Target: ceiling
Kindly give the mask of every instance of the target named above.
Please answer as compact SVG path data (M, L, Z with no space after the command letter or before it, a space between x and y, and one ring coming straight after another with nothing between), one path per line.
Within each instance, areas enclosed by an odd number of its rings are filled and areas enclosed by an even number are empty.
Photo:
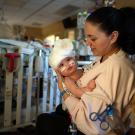
M30 26L44 26L49 24L63 19L67 17L75 14L80 10L93 8L95 5L95 4L94 0L0 0L0 8L3 9L4 9L4 17L7 21L8 24L16 24Z
M86 9L89 10L91 10L96 7L94 6L99 6L103 3L102 1L104 0L0 0L0 9L4 10L4 18L8 24L16 24L20 25L37 27L46 26L57 21L63 20L63 19L73 15L76 15L78 11ZM118 6L120 5L122 1L128 3L131 1L133 2L131 3L135 3L135 1L133 0L124 0L117 0L115 1L119 1Z

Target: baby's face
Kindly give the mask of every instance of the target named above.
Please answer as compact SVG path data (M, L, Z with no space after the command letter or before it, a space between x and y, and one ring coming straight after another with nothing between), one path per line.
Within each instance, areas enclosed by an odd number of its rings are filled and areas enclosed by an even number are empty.
M62 60L58 67L58 69L62 76L71 76L73 72L74 73L77 69L77 64L74 58L72 57L66 57L66 58Z

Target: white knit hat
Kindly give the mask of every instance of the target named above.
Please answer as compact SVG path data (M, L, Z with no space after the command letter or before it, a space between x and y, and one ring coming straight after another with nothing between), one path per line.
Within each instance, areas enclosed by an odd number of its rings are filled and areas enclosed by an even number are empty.
M49 57L49 64L52 68L56 69L54 68L57 68L60 63L64 58L69 57L74 57L75 55L75 53L72 42L70 39L61 39L57 40L54 44L54 49L53 47Z

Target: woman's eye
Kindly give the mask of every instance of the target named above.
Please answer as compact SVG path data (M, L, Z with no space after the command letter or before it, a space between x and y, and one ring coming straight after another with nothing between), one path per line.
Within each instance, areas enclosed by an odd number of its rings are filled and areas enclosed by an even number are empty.
M96 41L97 38L91 38L92 41Z
M97 39L97 37L92 35L93 36L89 36L89 34L86 38L86 42L88 40L92 41L96 41Z

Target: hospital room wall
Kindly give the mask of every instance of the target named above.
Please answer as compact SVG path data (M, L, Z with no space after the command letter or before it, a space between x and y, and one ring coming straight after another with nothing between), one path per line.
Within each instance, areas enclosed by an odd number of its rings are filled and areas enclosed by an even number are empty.
M47 37L51 35L54 35L59 37L62 38L68 37L68 33L70 30L74 30L76 33L76 28L68 28L70 29L64 28L63 22L62 24L61 20L60 22L57 22L41 28L27 27L26 28L26 33L25 35L30 39L36 38L39 39L43 40Z

